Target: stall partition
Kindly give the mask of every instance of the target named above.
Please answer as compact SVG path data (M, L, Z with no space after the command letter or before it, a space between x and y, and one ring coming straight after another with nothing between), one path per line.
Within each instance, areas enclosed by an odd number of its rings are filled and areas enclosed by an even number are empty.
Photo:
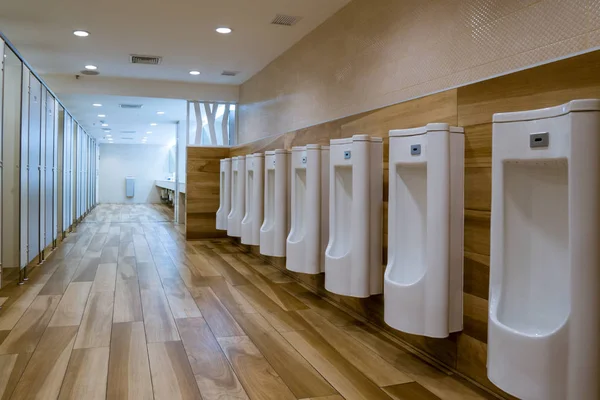
M1 287L27 282L27 270L41 264L56 246L95 205L97 143L73 117L13 46L0 33L0 50L2 65L0 72L0 232Z

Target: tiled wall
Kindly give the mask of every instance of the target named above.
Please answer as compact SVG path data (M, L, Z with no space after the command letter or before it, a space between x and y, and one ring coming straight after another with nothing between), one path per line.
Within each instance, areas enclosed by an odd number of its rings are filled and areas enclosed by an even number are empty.
M239 143L245 143L267 136L276 135L396 103L523 68L600 46L600 0L354 0L243 85L240 90Z

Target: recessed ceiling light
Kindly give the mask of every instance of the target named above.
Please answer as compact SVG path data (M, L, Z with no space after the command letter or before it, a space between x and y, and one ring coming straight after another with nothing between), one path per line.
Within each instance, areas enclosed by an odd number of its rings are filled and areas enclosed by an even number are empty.
M103 127L107 127L110 126L106 123L103 123L102 126Z
M85 68L87 70L96 70L97 68L97 66L93 65L86 65Z
M104 114L98 114L99 119L100 118L103 118L107 116Z
M109 134L105 136L108 138L111 138L113 136Z
M196 70L193 70L188 73L191 75L200 75L200 72Z
M146 134L152 134L152 132L151 131L147 131Z
M162 111L159 111L158 110L157 115L163 115L166 113Z
M221 34L228 34L232 32L232 29L225 27L220 27L216 29L216 33L217 32Z
M81 37L85 37L89 36L89 32L82 30L76 30L72 33L76 36Z
M102 131L107 132L111 132L111 129L105 129Z
M157 126L157 123L152 123L149 125L153 126Z
M102 104L98 103L94 103L93 106L96 107L102 107Z

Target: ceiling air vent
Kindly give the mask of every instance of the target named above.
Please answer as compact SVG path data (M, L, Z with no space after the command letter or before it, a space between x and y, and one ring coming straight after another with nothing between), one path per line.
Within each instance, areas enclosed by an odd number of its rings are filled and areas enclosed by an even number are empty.
M229 71L225 70L227 71L223 71L221 75L223 76L227 76L231 77L235 76L240 72L236 71Z
M119 104L119 107L123 109L140 109L144 106L141 104Z
M137 132L135 131L120 131L120 133L125 134L134 134Z
M121 137L122 140L134 140L134 138L130 137Z
M134 54L130 55L130 62L133 64L137 64L156 65L160 64L162 60L162 57L158 56L139 55L135 55Z
M277 14L271 22L271 24L278 25L287 26L291 26L295 25L298 21L302 19L302 17L290 16L289 15Z

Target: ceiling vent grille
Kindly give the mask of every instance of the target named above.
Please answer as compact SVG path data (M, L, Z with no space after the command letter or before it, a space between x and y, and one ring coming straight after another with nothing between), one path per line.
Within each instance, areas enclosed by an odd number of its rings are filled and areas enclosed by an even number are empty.
M289 15L277 14L271 22L271 24L285 26L292 26L302 19L302 17L290 16Z
M228 71L226 70L221 73L222 76L227 76L231 77L235 76L240 72L236 71Z
M162 62L162 57L158 56L139 55L135 55L133 54L131 55L130 56L130 62L133 64L158 65Z
M134 138L132 137L121 137L122 140L134 140Z
M140 109L144 106L141 104L119 104L119 107L123 109Z
M120 131L120 133L125 134L134 134L137 132L135 131Z

